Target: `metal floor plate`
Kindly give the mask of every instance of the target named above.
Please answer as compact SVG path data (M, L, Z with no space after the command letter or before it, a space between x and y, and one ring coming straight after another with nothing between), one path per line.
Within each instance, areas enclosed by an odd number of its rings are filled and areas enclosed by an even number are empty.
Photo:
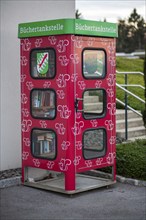
M76 177L76 189L72 191L67 191L65 190L64 181L64 177L62 176L57 178L49 179L41 181L35 182L25 182L24 185L51 191L58 192L66 194L75 194L77 193L86 191L102 187L110 185L115 183L116 182L108 179L107 179L95 177L84 175L77 174Z

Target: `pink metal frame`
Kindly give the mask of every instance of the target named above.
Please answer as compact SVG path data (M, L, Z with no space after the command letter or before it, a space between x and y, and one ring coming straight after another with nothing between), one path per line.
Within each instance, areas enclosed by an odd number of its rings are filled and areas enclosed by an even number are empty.
M112 166L114 171L113 180L115 180L116 173L115 166L116 155L115 146L116 139L115 126L115 116L116 112L115 95L115 83L116 79L115 74L115 66L116 62L115 57L115 45L116 43L114 38L108 38L92 37L69 35L57 35L59 36L36 37L35 38L21 39L21 101L22 123L22 182L25 182L25 167L33 167L53 171L63 172L65 176L65 190L76 190L76 173L82 172L103 167ZM33 118L30 113L30 96L31 90L37 88L48 88L56 90L57 100L57 112L55 120L46 120ZM85 89L95 89L97 88L102 88L106 90L106 113L104 117L90 120L84 119L82 113L75 110L75 98L82 98ZM56 52L56 76L52 79L33 79L30 74L30 54L31 50L37 48L54 48ZM31 153L31 130L34 128L39 128L52 129L56 132L57 138L57 156L55 160L51 160L34 158ZM97 48L106 50L107 60L107 66L106 77L103 79L85 79L82 74L82 52L84 48ZM99 128L106 128L107 138L107 149L105 157L86 160L84 159L82 151L82 139L83 133L86 129ZM82 109L82 101L79 104L79 109Z

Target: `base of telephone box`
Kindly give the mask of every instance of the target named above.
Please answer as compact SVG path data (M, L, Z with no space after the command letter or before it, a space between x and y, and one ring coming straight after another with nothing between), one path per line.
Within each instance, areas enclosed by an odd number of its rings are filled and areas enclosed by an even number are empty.
M115 181L108 179L96 177L94 177L86 175L76 174L76 189L71 191L66 191L65 188L64 184L65 180L64 181L64 176L62 175L58 177L44 180L33 182L30 181L24 182L24 185L37 188L61 193L70 195L74 194L91 190L107 186L114 184L117 181Z

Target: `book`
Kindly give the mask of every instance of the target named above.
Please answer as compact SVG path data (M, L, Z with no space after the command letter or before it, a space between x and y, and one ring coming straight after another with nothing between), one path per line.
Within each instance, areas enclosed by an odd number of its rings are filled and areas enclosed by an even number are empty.
M43 153L49 153L50 152L49 145L49 141L45 140L44 142L43 140Z

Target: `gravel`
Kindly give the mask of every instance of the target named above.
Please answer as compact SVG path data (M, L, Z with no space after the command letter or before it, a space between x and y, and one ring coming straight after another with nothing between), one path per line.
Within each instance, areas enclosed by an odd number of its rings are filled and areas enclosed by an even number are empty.
M21 168L15 168L17 169L12 169L1 171L0 172L0 180L6 179L14 177L20 177L21 175Z
M21 177L21 168L15 168L17 169L12 169L1 171L0 172L0 180L2 180L15 177ZM116 142L117 144L120 143L124 142L126 140L124 138L116 137Z

